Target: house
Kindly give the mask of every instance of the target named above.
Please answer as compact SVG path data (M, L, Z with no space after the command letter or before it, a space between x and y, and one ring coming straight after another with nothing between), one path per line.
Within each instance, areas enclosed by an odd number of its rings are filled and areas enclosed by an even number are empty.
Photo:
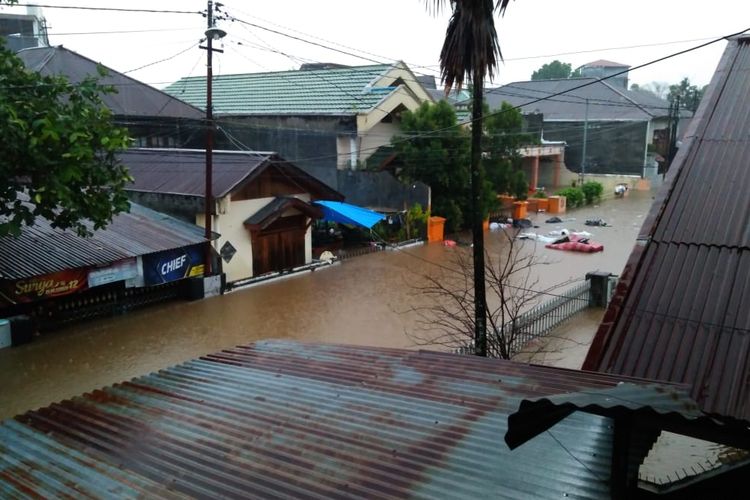
M43 75L63 75L73 82L80 82L85 78L93 76L98 77L100 69L106 70L107 75L99 78L100 84L114 86L115 93L102 95L103 104L112 111L114 123L128 129L130 137L134 139L135 145L141 147L202 147L204 143L204 112L157 89L116 71L62 46L30 48L20 51L17 55L30 70L38 72Z
M228 151L215 151L213 155L213 195L214 199L212 229L221 235L214 243L214 248L221 257L227 281L232 282L276 271L280 271L312 263L311 223L322 216L321 209L310 202L318 200L342 201L343 196L320 181L274 153ZM205 150L165 149L132 149L119 154L119 158L128 168L134 181L126 188L131 199L148 207L170 214L183 220L204 226L205 202Z
M91 237L82 237L73 231L53 227L51 220L38 216L32 226L23 226L18 237L8 236L0 237L0 318L24 314L33 316L42 330L57 327L69 321L124 310L162 300L187 295L187 278L203 275L206 242L202 229L131 202L129 212L117 214L106 228L96 229L90 223ZM27 198L24 203L33 205Z
M275 151L346 196L351 203L367 206L394 206L401 210L403 200L408 197L412 186L403 186L385 172L362 172L378 168L368 160L380 147L390 145L391 138L399 133L400 112L416 110L422 102L432 102L432 98L402 61L397 63L349 67L329 64L303 65L299 70L276 72L224 75L214 76L212 97L215 114L220 130L216 137L220 148L230 149ZM199 107L205 106L206 78L197 76L184 78L168 86L165 91L178 98ZM392 195L389 201L369 199L369 195L378 191L378 183L387 183ZM425 190L423 205L428 197Z
M463 498L572 498L585 499L654 498L633 480L637 460L646 450L637 438L646 432L638 424L658 429L680 425L685 429L709 429L725 436L729 431L746 440L749 432L703 416L679 387L634 379L436 352L292 342L271 340L232 348L24 414L0 423L3 454L0 464L0 490L7 495L72 496L174 497Z
M14 52L33 47L47 46L49 45L46 22L39 7L33 6L27 6L27 14L12 14L4 12L0 12L0 37L5 43L5 47Z
M587 78L606 79L611 85L624 90L628 90L628 75L629 65L619 63L607 60L600 59L580 66L577 70L581 77Z
M668 102L641 91L631 91L622 86L622 82L583 77L579 78L526 81L515 82L486 91L486 100L492 110L498 110L504 101L520 108L523 113L541 113L543 117L543 139L553 141L562 141L566 142L565 160L567 168L579 174L585 167L585 173L598 174L614 174L651 177L656 176L657 160L654 143L661 141L665 131L670 125L670 108ZM587 124L585 166L582 166L585 124ZM685 111L680 116L690 114Z
M750 311L750 168L750 37L746 35L730 39L710 84L648 216L583 365L583 369L627 376L638 376L686 384L702 410L718 417L747 421L750 417Z

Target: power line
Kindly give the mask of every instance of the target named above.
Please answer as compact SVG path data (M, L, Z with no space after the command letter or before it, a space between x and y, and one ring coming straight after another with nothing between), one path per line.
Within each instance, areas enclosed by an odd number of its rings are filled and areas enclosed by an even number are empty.
M199 42L193 43L188 47L170 56L148 63L133 69L122 72L122 74L126 74L138 71L154 65L169 61L191 50L200 44L205 39L201 39Z
M81 10L96 11L126 12L143 13L174 14L193 14L204 15L203 11L168 10L148 9L121 8L107 7L74 6L65 6L44 4L26 3L18 3L13 6L20 6L53 9Z
M162 29L143 29L123 30L101 31L77 32L64 32L60 33L48 32L48 36L68 36L91 35L105 35L142 33L159 32L157 33L180 31L195 31L195 28L166 28Z

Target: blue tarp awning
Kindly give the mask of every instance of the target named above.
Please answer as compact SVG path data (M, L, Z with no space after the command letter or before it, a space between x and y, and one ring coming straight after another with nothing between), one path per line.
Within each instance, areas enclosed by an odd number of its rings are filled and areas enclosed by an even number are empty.
M327 221L361 226L370 229L377 223L385 218L385 215L370 210L346 203L334 201L316 201L313 203L323 208L323 220Z

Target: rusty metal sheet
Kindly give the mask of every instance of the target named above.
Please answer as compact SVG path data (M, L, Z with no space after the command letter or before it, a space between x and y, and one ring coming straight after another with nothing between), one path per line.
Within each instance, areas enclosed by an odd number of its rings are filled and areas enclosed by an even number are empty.
M135 204L131 203L130 213L122 213L114 217L110 225L103 229L95 230L90 238L81 238L71 231L54 228L49 220L38 217L33 226L24 226L19 237L0 237L0 280L14 280L72 269L103 265L129 258L160 251L184 247L204 242L203 229Z
M509 415L517 409L522 399L615 387L621 377L428 352L269 341L233 348L16 417L0 424L0 494L7 496L105 496L114 491L120 496L287 497L321 498L608 498L612 439L609 418L576 413L511 453L503 441Z
M688 133L685 144L676 157L663 188L644 226L641 239L629 261L615 297L595 338L584 365L585 369L690 384L692 396L705 411L745 420L750 419L750 344L746 341L750 330L750 234L750 168L750 38L746 36L730 41Z

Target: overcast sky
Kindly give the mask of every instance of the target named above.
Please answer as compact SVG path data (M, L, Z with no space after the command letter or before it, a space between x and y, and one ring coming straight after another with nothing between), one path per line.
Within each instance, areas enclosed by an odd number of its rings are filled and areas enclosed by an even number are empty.
M497 26L505 62L494 77L495 84L528 79L536 68L556 58L577 66L600 58L635 66L724 35L750 28L750 1L740 0L714 0L710 2L671 0L632 0L625 2L598 0L517 0L512 2L504 18L498 19ZM434 15L427 11L423 0L275 0L271 1L223 0L225 11L236 18L361 56L353 57L236 22L220 22L220 26L230 33L223 42L225 53L216 55L215 74L272 71L297 68L301 62L317 61L357 65L380 61L405 60L417 74L435 74L448 14ZM198 15L98 12L44 8L52 44L63 45L119 71L128 71L166 58L170 59L129 73L137 79L161 87L184 76L205 74L205 52L196 48L205 28L205 20ZM685 76L699 85L708 83L726 43L720 43L631 72L630 80L641 84L656 81L675 83ZM54 5L170 9L197 11L205 9L205 0L50 0L42 3ZM26 12L24 7L5 8L6 12Z

